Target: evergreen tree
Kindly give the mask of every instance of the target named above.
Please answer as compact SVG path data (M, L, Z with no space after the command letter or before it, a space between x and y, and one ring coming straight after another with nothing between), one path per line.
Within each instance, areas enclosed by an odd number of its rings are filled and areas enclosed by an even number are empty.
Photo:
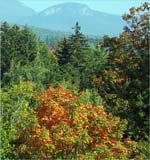
M38 51L38 42L34 33L33 34L27 26L26 26L22 28L16 25L11 26L11 28L6 22L2 24L1 29L1 55L2 67L1 65L2 73L2 80L4 75L4 74L9 71L12 59L14 62L12 63L16 64L20 63L23 65L27 64L28 62L32 62L36 56L36 54Z
M7 23L3 23L1 29L2 27L2 47L1 45L2 51L2 86L4 86L10 84L15 84L19 83L20 80L27 81L33 81L40 85L44 86L45 87L51 83L57 84L60 79L59 69L58 65L54 56L47 46L43 43L37 40L35 34L31 32L29 28L25 26L21 28L14 24L11 28Z
M74 34L72 34L69 38L65 38L61 41L59 42L55 53L58 60L59 66L60 64L60 69L62 72L64 79L64 80L69 81L73 84L79 84L79 87L81 90L85 88L92 88L92 81L94 74L96 74L100 72L100 71L104 66L106 62L107 56L108 54L100 47L99 46L96 48L89 45L86 38L84 34L81 33L79 23L77 22L74 29Z
M59 65L63 65L69 62L70 60L71 53L70 48L70 40L64 37L61 41L58 42L58 44L56 54L58 61Z
M74 34L72 34L69 38L65 38L61 41L58 43L58 47L56 53L56 55L58 59L59 64L61 65L65 64L69 62L73 64L74 66L79 67L82 61L82 63L84 62L83 60L84 54L86 50L87 48L88 50L88 45L86 37L81 33L79 23L77 22L74 29Z
M80 30L82 28L80 27L78 22L76 22L75 28L72 29L74 29L74 33L70 38L70 49L72 54L71 55L71 60L75 67L76 66L80 68L81 69L82 67L83 62L84 64L84 57L89 47L88 48L88 43L86 37L85 38L84 34L82 34Z

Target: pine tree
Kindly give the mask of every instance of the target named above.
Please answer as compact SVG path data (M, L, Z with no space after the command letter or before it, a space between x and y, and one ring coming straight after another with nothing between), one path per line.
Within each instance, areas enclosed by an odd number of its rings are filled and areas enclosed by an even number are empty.
M38 51L38 42L34 33L33 34L27 26L26 26L22 28L17 25L9 26L6 22L2 24L1 29L1 59L2 63L1 67L2 71L2 76L1 78L3 79L6 73L10 71L11 65L12 60L15 65L21 64L19 65L25 65L33 61L35 58Z
M70 40L64 37L61 41L58 42L58 44L56 54L58 61L59 64L62 65L63 65L69 62L70 60L71 53L69 49L70 49Z
M88 45L86 37L85 38L84 34L82 34L80 30L81 30L81 27L80 27L78 22L76 22L75 28L73 28L74 30L74 34L70 37L70 41L71 45L70 43L71 50L70 48L72 55L71 54L72 63L76 66L81 67L81 64L85 63L84 62L84 55L87 49L88 49Z

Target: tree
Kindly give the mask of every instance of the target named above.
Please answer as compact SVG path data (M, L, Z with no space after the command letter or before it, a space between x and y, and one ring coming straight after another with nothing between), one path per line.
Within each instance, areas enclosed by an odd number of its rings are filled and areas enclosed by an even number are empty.
M53 54L48 47L43 43L37 40L36 36L31 32L27 26L20 28L16 25L15 25L11 27L6 23L5 22L2 26L2 63L3 61L2 68L2 85L4 86L10 84L15 84L19 83L20 80L25 81L33 81L38 84L44 86L44 87L49 86L50 83L54 83L56 84L62 79L59 75L59 69L58 64L56 61L56 59ZM6 42L8 41L9 45Z
M86 53L87 48L88 50L88 45L86 37L81 33L80 29L81 29L78 22L77 22L74 29L74 33L70 38L71 44L70 44L71 49L70 49L72 54L71 57L71 61L75 67L76 66L80 68L78 69L82 68L82 63L84 63L84 56Z
M130 8L130 14L125 15L124 18L129 21L130 27L126 27L124 32L118 37L113 39L113 38L109 39L109 38L105 36L104 45L111 52L108 59L107 68L104 69L99 76L95 77L93 82L98 91L100 95L104 100L107 111L111 112L115 115L119 116L128 120L128 124L127 135L137 140L142 139L148 139L148 112L149 104L148 100L149 76L148 70L149 66L149 61L147 37L148 32L148 3L144 3L143 6L136 8ZM111 40L110 46L108 45ZM140 34L144 32L147 33ZM141 17L145 17L144 19Z
M58 42L57 51L56 49L56 54L58 61L59 65L64 65L70 61L71 54L70 49L70 43L69 39L66 38L62 39L62 40Z
M10 87L6 87L2 89L1 90L1 111L2 113L0 119L1 140L1 144L0 153L2 159L8 159L6 160L16 159L20 159L20 158L16 151L16 147L23 143L21 139L20 140L17 134L19 127L22 131L22 133L25 128L28 128L31 124L36 125L36 118L33 114L32 106L36 107L36 105L33 101L32 97L35 90L35 84L34 84L30 82L21 82L21 83L17 85L13 85ZM18 128L17 123L21 124L20 125Z
M149 47L149 39L150 35L149 26L149 14L150 4L147 2L146 2L141 6L136 8L134 7L130 8L130 13L128 14L123 15L123 18L128 24L129 25L124 27L124 31L121 35L121 38L123 38L127 37L128 41L128 46L129 50L133 49L133 51L138 52L143 52L147 51L148 53Z
M149 39L150 35L149 26L149 14L150 4L147 2L146 2L141 6L136 8L134 7L130 8L130 13L122 15L123 19L124 20L128 23L127 24L124 28L124 30L120 35L119 37L113 37L111 38L107 35L104 36L102 45L107 49L110 51L117 52L115 51L121 50L125 50L128 52L132 53L143 54L143 52L147 52L148 54L149 46Z
M74 85L79 85L80 90L82 90L86 88L92 88L92 82L91 84L94 74L96 74L100 72L100 71L104 66L107 60L108 54L99 46L96 48L89 45L85 36L81 33L79 24L77 22L74 29L75 30L73 35L68 38L64 38L63 40L59 42L55 54L57 58L60 65L60 69L62 72L64 79L64 80L69 81Z
M38 43L35 34L34 34L29 30L27 26L26 26L23 28L18 27L20 26L14 25L11 27L5 22L1 25L1 49L2 57L1 55L2 67L1 65L2 72L2 76L1 78L3 79L4 74L9 71L11 64L12 63L16 64L21 63L19 64L24 65L28 63L28 62L32 62L36 56L36 54L38 51Z
M99 74L105 67L106 62L107 64L108 56L108 52L107 52L99 45L95 46L97 47L90 46L86 52L85 51L84 60L82 63L81 61L82 67L80 74L81 75L80 88L82 89L93 88L93 86L92 82L95 75L99 75Z
M22 129L18 134L20 139L24 140L24 145L18 146L17 150L19 154L27 155L32 154L36 160L37 158L44 159L77 159L75 158L84 159L102 159L106 158L113 159L127 158L132 151L131 147L134 143L126 140L122 142L124 128L125 128L126 121L120 119L109 114L109 115L105 112L102 106L92 106L90 102L81 103L84 101L80 99L81 94L75 95L70 90L64 89L61 85L56 88L49 86L51 87L38 97L37 98L40 102L41 106L36 110L36 114L38 118L38 124L36 128L34 127L27 128L23 131L25 134L22 133Z
M81 60L83 63L83 59L84 55L83 55L88 46L86 38L80 31L80 27L78 21L73 29L74 29L74 34L73 34L68 38L64 38L59 44L58 42L58 47L56 53L57 58L58 56L58 61L60 65L65 64L69 62L71 62L74 66L78 67L81 63L80 64Z

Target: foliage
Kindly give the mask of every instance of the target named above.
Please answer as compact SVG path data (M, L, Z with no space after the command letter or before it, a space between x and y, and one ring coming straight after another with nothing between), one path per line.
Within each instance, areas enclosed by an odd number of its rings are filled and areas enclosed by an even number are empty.
M57 84L61 79L59 75L59 68L55 58L53 54L45 44L37 40L34 34L25 26L24 28L20 28L16 25L11 27L6 23L5 22L2 26L2 63L3 61L2 68L2 84L3 86L11 84L15 84L19 83L20 80L25 81L33 81L39 85L42 86L46 87L47 86L51 83ZM6 40L8 41L9 45L6 44ZM14 34L13 38L10 34ZM30 59L32 58L34 53L34 58Z
M127 37L129 46L128 47L130 50L133 49L133 51L139 51L143 53L143 51L147 50L148 52L149 46L149 38L150 34L149 27L149 15L150 3L146 2L144 4L139 7L135 8L135 7L130 8L130 13L128 14L123 15L123 18L128 24L129 25L124 27L124 31L121 36L121 38L123 38Z
M102 105L102 100L98 93L95 89L87 89L83 92L85 93L80 97L82 98L80 98L82 103L88 103L89 102L94 106Z
M145 2L142 6L136 8L132 7L129 14L123 15L123 19L128 22L123 32L117 37L104 36L103 41L94 46L88 42L88 38L82 33L78 22L76 23L73 34L64 38L58 42L56 46L49 48L49 44L56 40L54 37L46 38L47 45L36 38L35 34L26 26L20 27L17 25L8 25L6 22L1 25L1 39L2 63L1 67L2 71L1 106L0 128L1 132L1 143L0 154L2 159L35 159L39 160L50 159L89 159L93 160L106 159L114 160L117 159L137 159L141 160L150 158L149 145L149 83L149 63L148 42L150 34L149 29L149 3Z
M28 126L33 122L33 124L35 124L34 121L35 121L35 117L32 112L31 108L29 106L33 105L32 94L33 96L33 91L35 86L33 83L29 82L22 82L18 85L14 85L10 88L3 88L1 91L1 99L2 109L1 107L2 114L0 119L1 125L0 124L1 132L1 141L2 145L0 151L2 160L3 159L16 159L18 156L15 150L16 146L20 145L20 141L17 136L17 123L20 123L22 128L21 127L22 130ZM27 117L29 118L27 120L25 116L25 115L31 115Z
M134 156L135 159L143 160L144 159L145 160L150 158L150 147L149 142L141 141L139 143L138 141L138 145L137 143L136 149L133 154L132 157Z
M15 25L14 24L11 28L7 23L8 22L4 22L1 26L1 51L2 55L1 57L2 63L1 67L2 71L2 79L5 72L6 73L10 68L11 63L15 63L16 64L19 62L23 65L28 63L29 62L33 61L36 55L37 51L37 44L38 46L37 40L35 36L26 26L21 29L19 26Z
M58 60L59 65L61 66L60 71L61 69L64 79L64 80L69 81L74 85L79 85L80 90L86 89L88 88L92 88L92 82L91 84L94 74L95 74L99 73L104 67L107 61L108 53L104 51L104 49L99 45L96 47L91 46L93 45L88 45L86 37L81 33L79 24L77 22L75 28L75 33L71 36L69 38L65 38L59 42L55 52L54 53L56 56Z
M148 124L146 127L146 123L148 123L148 86L147 81L145 81L148 77L144 71L142 73L141 62L141 57L137 56L133 55L135 56L130 55L130 56L123 54L122 55L116 54L117 55L113 55L110 59L110 62L113 68L107 69L102 72L100 77L95 78L93 82L96 88L97 88L100 95L104 100L104 101L107 111L113 113L113 114L127 119L129 123L128 124L128 135L132 136L137 139L141 137L146 137L146 133L148 137Z
M137 54L142 54L146 51L148 54L149 46L149 38L150 34L149 27L149 14L150 4L147 2L144 3L144 4L139 7L135 8L135 7L130 8L130 13L126 14L123 15L123 19L127 22L127 26L124 27L124 31L121 33L119 37L113 37L111 38L107 35L104 36L102 45L108 50L115 53L116 52L124 50L130 53L131 52Z
M135 139L139 139L148 138L149 133L148 120L149 114L148 116L149 101L148 90L149 86L148 81L149 83L149 61L147 37L148 32L148 26L147 22L148 18L148 3L144 3L143 6L136 8L138 9L132 8L130 10L130 14L124 16L124 17L130 25L130 27L126 27L124 32L118 37L113 38L109 39L108 37L104 36L104 42L103 46L105 46L107 50L111 52L108 59L107 68L104 69L99 76L95 76L93 82L98 91L100 95L103 99L108 112L112 112L115 115L119 116L128 120L127 136L131 136ZM145 18L142 22L143 15ZM144 34L140 33L147 32ZM136 20L137 26L135 23Z
M56 159L67 159L71 158L75 159L77 158L82 159L92 157L95 159L108 158L112 159L115 158L126 158L131 151L132 153L132 149L127 147L127 143L122 141L123 133L125 127L126 121L120 119L111 115L106 114L102 106L93 106L88 102L84 104L79 101L81 94L75 95L69 90L65 89L61 86L55 88L51 86L49 89L44 92L41 96L36 98L40 100L41 106L36 111L38 118L39 126L36 128L30 127L30 129L27 128L24 132L26 134L21 133L17 133L21 136L19 138L25 141L24 145L18 147L17 151L22 154L25 155L33 154L35 159L43 159L47 158ZM30 135L28 137L25 135Z

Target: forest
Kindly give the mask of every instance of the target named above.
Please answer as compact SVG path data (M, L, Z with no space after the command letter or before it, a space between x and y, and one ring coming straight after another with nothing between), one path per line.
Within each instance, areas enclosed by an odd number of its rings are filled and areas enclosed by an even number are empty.
M146 160L150 159L149 104L149 39L150 35L149 24L149 14L150 4L146 2L140 6L130 8L129 13L122 16L126 23L123 32L119 35L115 37L110 37L106 34L100 41L95 44L91 43L82 32L82 27L77 21L74 27L74 34L59 39L56 44L51 47L50 44L40 40L36 34L27 26L10 25L6 22L1 24L1 108L1 116L0 120L1 140L0 155L2 160L25 160L29 159L34 160L126 160Z

